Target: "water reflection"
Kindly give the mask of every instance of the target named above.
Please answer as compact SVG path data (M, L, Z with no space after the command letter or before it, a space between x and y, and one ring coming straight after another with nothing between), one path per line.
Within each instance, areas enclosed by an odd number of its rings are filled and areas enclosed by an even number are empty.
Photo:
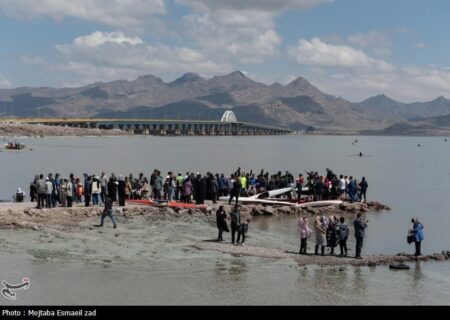
M408 288L409 288L408 292L411 296L412 299L414 299L414 304L419 304L423 303L423 299L421 299L422 289L422 282L424 277L422 273L421 267L421 263L420 261L416 261L414 266L413 264L412 267L415 267L414 271L410 271L407 273L411 276L412 280L407 282L409 282Z
M245 280L248 269L247 265L243 260L239 259L233 259L230 264L229 270L228 270L230 275L231 275L233 280Z
M353 288L353 289L356 293L360 293L364 294L366 290L367 286L366 281L364 274L364 273L361 267L354 267L354 276L352 280Z

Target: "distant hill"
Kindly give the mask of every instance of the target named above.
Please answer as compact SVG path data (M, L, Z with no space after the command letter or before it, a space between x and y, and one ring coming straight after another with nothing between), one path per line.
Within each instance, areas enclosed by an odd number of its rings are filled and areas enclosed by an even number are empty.
M363 130L362 132L363 134L386 135L406 135L429 136L431 135L436 136L446 136L450 135L450 114L434 117L398 122L384 129L380 130Z
M233 110L240 121L280 126L300 130L311 126L315 128L334 131L357 132L361 130L379 130L407 121L422 119L450 114L450 100L440 97L430 102L402 103L383 95L372 97L359 103L352 103L344 99L324 93L301 76L285 86L278 83L268 85L252 80L238 70L229 74L206 79L194 73L188 73L173 81L168 83L153 75L143 75L132 81L121 80L109 82L100 82L77 88L21 88L0 90L0 117L97 117L189 119L219 120L224 111Z

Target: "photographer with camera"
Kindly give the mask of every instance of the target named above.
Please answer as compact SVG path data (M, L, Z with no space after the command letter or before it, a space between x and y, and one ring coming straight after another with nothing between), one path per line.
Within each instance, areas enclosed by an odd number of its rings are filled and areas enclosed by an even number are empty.
M356 242L356 251L355 258L358 259L362 259L361 255L361 251L363 246L363 239L365 235L364 229L367 228L368 219L365 223L363 221L362 214L358 212L357 217L354 221L354 225Z
M413 228L409 230L408 239L408 243L414 242L415 244L415 256L417 257L421 256L421 243L424 239L423 226L421 222L420 223L417 217L416 218L412 218L411 221L413 224Z

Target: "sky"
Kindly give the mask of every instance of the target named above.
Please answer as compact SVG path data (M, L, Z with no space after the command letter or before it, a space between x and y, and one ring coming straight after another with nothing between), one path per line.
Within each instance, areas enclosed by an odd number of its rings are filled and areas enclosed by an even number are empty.
M151 74L170 82L188 72L194 72L206 78L239 70L254 80L269 84L278 82L284 85L299 77L305 78L324 92L356 102L378 94L385 94L394 99L406 102L432 100L440 96L450 97L450 1L443 0L152 0L0 0L0 88L11 88L29 86L71 87L122 79L132 80L141 75Z

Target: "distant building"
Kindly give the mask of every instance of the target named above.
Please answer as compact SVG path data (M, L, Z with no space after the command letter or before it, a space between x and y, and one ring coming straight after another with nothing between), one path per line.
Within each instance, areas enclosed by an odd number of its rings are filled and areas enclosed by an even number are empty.
M232 111L226 111L223 115L221 119L221 122L237 122L237 119L235 115Z

